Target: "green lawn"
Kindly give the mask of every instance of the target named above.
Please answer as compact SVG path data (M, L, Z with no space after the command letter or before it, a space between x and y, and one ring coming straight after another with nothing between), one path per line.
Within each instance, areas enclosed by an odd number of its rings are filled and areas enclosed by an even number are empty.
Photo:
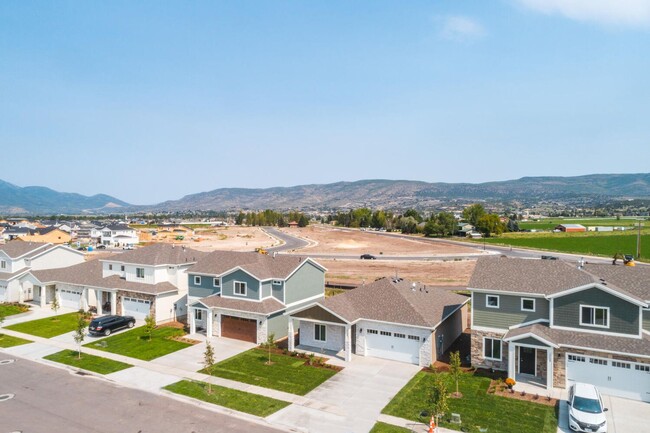
M153 331L151 341L147 337L144 332L144 327L135 328L135 329L90 343L86 344L85 346L95 349L123 355L139 359L148 361L191 346L191 344L183 342L172 340L171 337L182 336L186 333L181 329L169 327L158 327Z
M553 251L609 257L613 257L615 253L631 254L636 255L637 234L633 232L589 232L585 233L539 233L535 234L523 233L514 233L488 238L474 242L479 243L498 244L532 248ZM640 260L650 260L650 250L642 246L650 244L650 234L642 232L641 239L641 255Z
M258 416L265 417L289 405L291 403L283 401L215 385L212 385L212 394L208 394L207 383L184 380L165 386L166 390L210 403Z
M266 365L269 356L266 351L255 348L225 360L213 366L210 372L205 370L200 371L224 378L299 395L304 395L337 373L333 370L324 368L317 368L304 365L305 359L275 353L271 355L272 365Z
M25 312L29 310L29 307L26 305L11 303L0 303L0 316L6 317Z
M71 350L65 350L45 357L43 358L60 363L103 374L108 374L132 367L131 365L117 361L88 354L82 352L81 359L78 359L78 352Z
M477 426L487 427L490 432L511 433L555 433L557 429L557 418L555 408L538 403L528 402L493 395L486 393L491 379L464 373L460 382L460 391L463 395L461 399L449 398L449 413L459 413L463 422L461 426L448 423L446 419L440 421L441 426L456 430L465 427L472 431L478 431ZM421 412L428 409L428 395L433 383L434 375L426 372L420 372L404 387L384 409L382 413L416 421L424 421L419 418ZM455 390L455 386L447 373L440 373L446 379L449 391Z
M522 229L553 230L557 225L564 224L580 224L586 227L589 226L605 226L628 227L636 227L638 223L638 217L633 218L623 218L619 219L613 218L586 218L582 219L574 218L545 218L538 221L527 221L518 223L521 230ZM642 221L642 227L645 225L646 221Z
M5 348L17 346L25 344L31 343L31 341L20 338L2 334L0 334L0 346L1 348Z
M410 433L412 430L405 428L392 425L381 422L377 422L369 433Z
M70 313L16 324L5 327L8 329L45 338L49 338L70 332L73 332L76 328L79 316L77 312Z

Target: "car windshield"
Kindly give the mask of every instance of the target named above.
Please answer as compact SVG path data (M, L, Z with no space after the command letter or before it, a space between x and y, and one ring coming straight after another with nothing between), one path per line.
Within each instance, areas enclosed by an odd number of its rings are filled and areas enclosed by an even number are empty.
M596 414L602 412L601 406L599 401L595 399L591 399L575 396L573 403L573 408L579 411L588 413L592 413Z

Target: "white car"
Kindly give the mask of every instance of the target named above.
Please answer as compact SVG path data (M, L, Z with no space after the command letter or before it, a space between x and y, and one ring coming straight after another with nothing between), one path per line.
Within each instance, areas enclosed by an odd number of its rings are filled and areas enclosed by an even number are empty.
M569 427L571 431L590 433L607 433L607 422L605 413L608 409L604 407L600 393L594 385L576 382L570 387L568 396L569 414Z

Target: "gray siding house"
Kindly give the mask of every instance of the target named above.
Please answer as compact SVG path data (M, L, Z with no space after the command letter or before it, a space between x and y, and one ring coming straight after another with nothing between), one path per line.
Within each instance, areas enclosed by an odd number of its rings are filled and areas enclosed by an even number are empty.
M239 339L259 344L265 341L270 334L274 335L276 340L287 337L289 328L289 319L287 314L309 303L324 299L325 268L309 258L285 255L270 256L253 252L215 251L204 257L191 267L188 273L189 321L191 333L203 330L207 335Z
M587 382L598 386L603 393L650 402L650 266L629 267L620 265L573 263L557 260L499 258L479 259L469 285L472 296L471 333L472 339L471 361L474 366L507 371L509 376L519 381L544 384L546 389L567 387L571 382Z

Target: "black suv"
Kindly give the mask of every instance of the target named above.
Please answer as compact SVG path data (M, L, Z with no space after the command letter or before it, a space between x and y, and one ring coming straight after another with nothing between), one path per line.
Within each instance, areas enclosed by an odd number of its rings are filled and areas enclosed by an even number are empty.
M92 335L100 335L109 336L113 331L125 328L132 328L135 323L135 318L131 316L106 315L108 316L97 317L90 322L89 329L89 333Z

